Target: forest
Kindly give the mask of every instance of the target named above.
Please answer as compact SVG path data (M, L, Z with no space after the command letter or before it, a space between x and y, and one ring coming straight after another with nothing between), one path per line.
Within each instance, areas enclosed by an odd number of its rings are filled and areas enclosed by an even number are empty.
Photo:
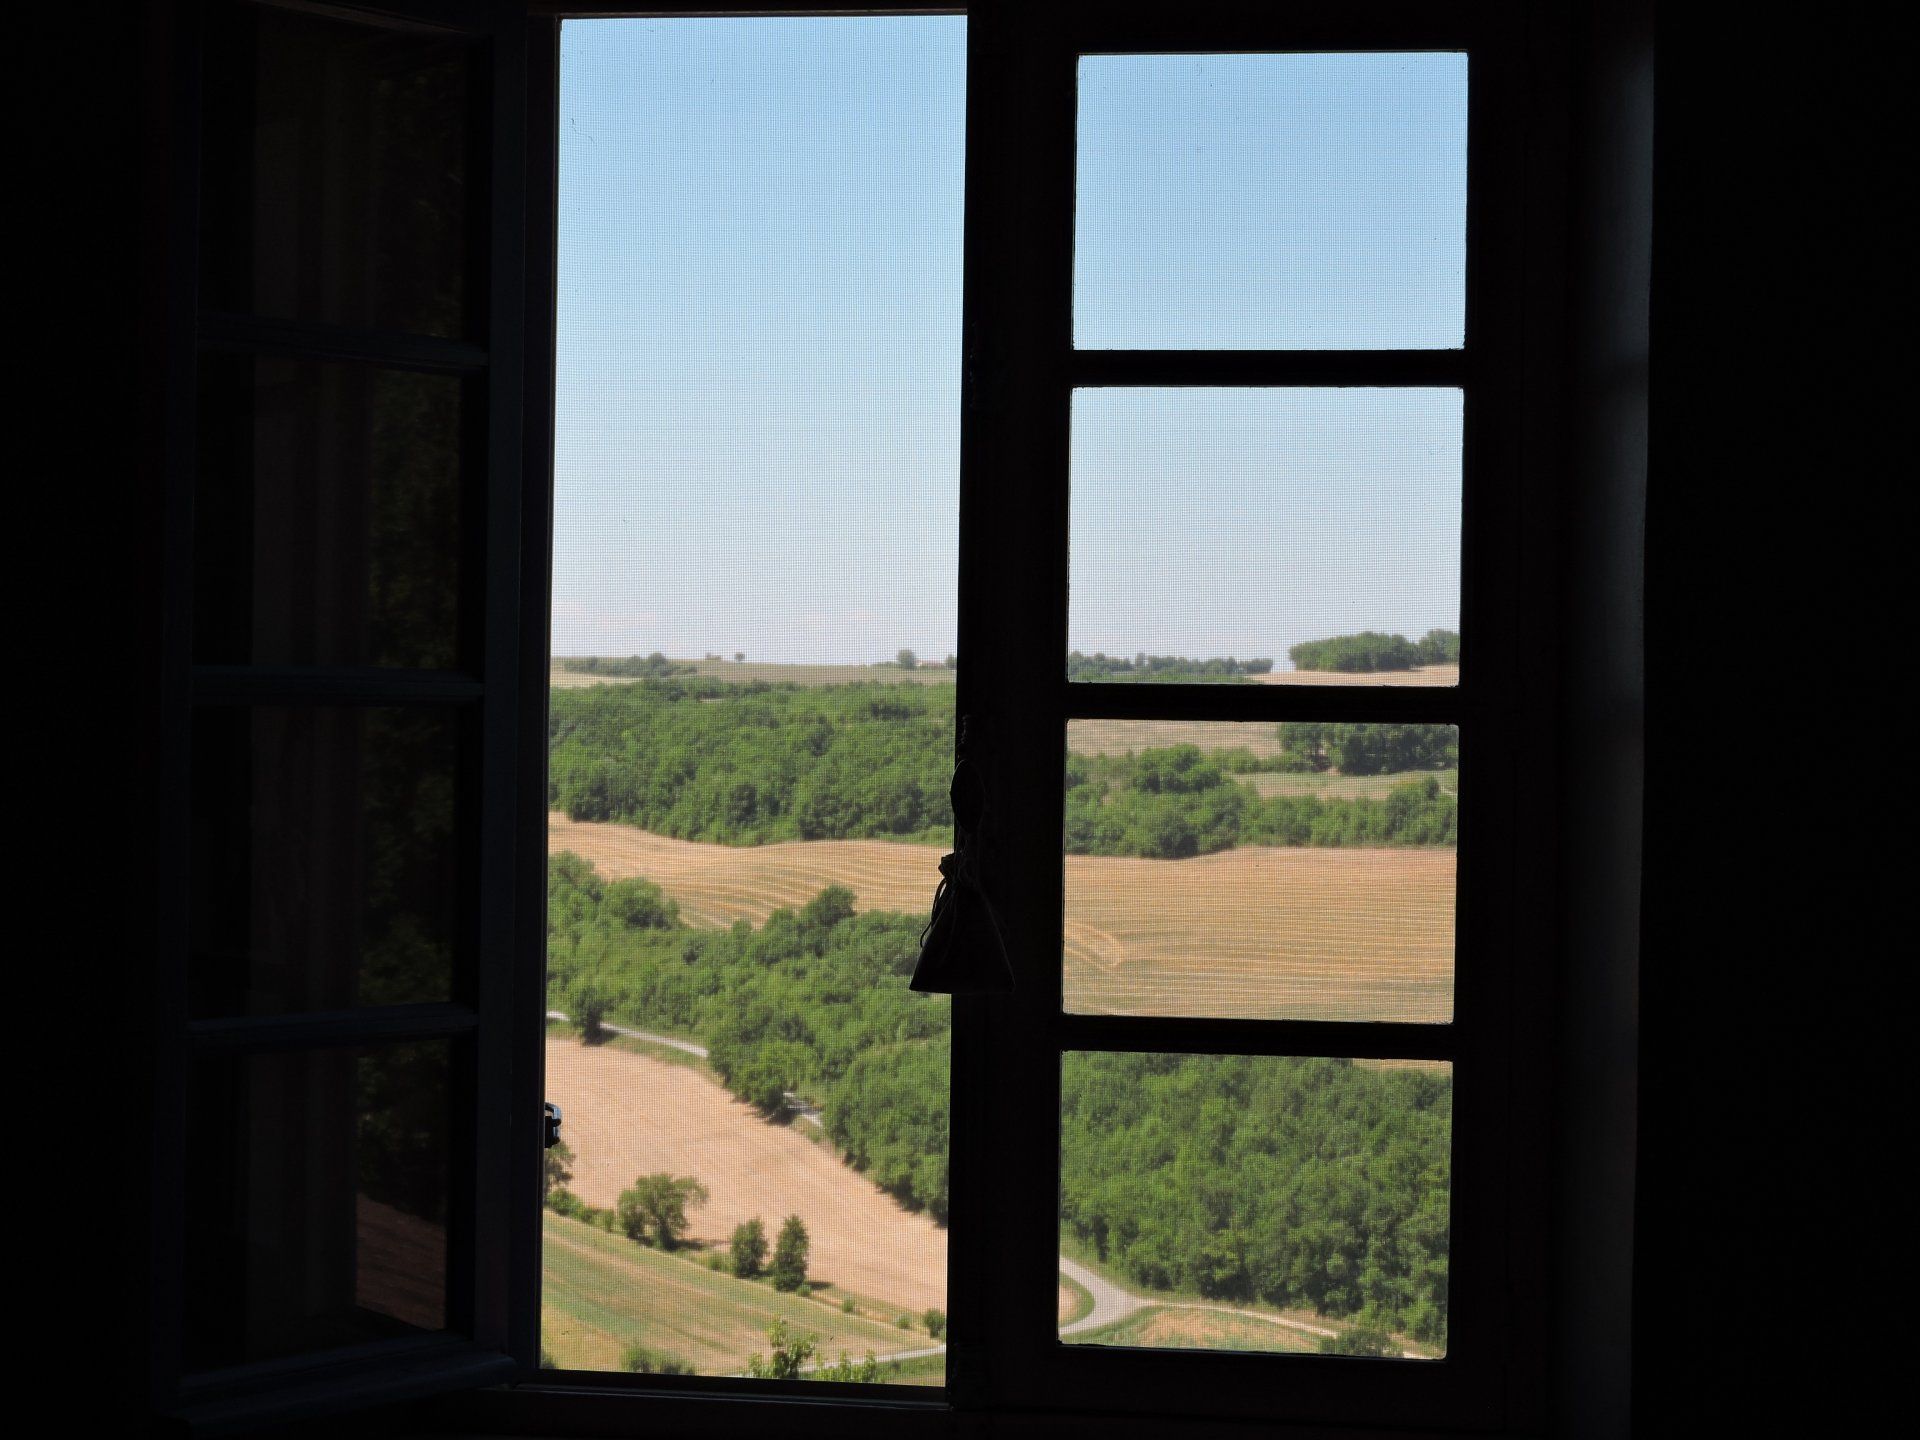
M1432 629L1418 641L1409 641L1405 636L1369 631L1302 642L1290 647L1288 654L1296 669L1310 671L1360 672L1403 671L1425 665L1460 664L1460 634L1444 629Z
M790 840L872 838L945 843L949 835L954 696L946 687L863 684L812 688L673 678L553 693L550 803L576 820L617 821L676 838L740 845ZM1458 733L1449 725L1283 725L1284 754L1262 760L1243 749L1204 753L1189 744L1120 755L1067 757L1064 839L1067 853L1176 859L1244 846L1450 845L1457 834L1457 770L1450 789L1425 771L1456 770ZM1266 769L1317 772L1331 768L1353 775L1416 772L1383 797L1263 796L1233 775Z
M1372 1070L1342 1059L1075 1052L1062 1065L1062 1222L1064 1232L1143 1287L1186 1291L1229 1302L1305 1308L1444 1345L1448 1298L1451 1078L1429 1070Z

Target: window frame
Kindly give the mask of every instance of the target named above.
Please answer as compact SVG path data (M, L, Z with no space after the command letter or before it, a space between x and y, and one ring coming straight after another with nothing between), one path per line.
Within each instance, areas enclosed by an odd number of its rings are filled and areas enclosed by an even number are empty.
M941 1396L882 1385L828 1398L812 1387L688 1377L540 1376L525 1345L519 1386L474 1397L458 1413L491 1424L570 1430L653 1420L721 1434L771 1423L849 1433L944 1425L967 1411L1058 1411L1277 1422L1497 1429L1538 1423L1544 1375L1545 1215L1546 1169L1511 1162L1547 1152L1546 1054L1537 1037L1551 1004L1551 976L1513 957L1554 952L1551 862L1522 838L1556 824L1551 788L1517 783L1526 763L1551 763L1554 688L1519 664L1525 641L1540 639L1522 601L1551 591L1552 497L1529 505L1521 459L1544 441L1525 409L1528 358L1551 346L1553 303L1521 256L1559 242L1528 146L1530 30L1520 5L1370 7L1364 15L1274 15L1270 7L1225 2L1196 16L1082 4L1041 7L969 6L964 348L958 701L998 813L982 864L1007 926L1020 986L1013 997L954 998L948 1384ZM1158 718L1431 720L1457 724L1476 762L1458 883L1455 1020L1450 1027L1065 1015L1058 946L1063 865L1058 839L1066 719L1148 711ZM1462 622L1476 651L1459 690L1101 685L1065 682L1068 414L1077 385L1456 385L1464 391ZM1053 1320L1058 1220L1059 1053L1068 1047L1455 1059L1453 1314L1448 1359L1431 1364L1061 1346ZM1071 331L1075 66L1081 53L1465 49L1470 57L1466 338L1458 351L1074 351ZM560 20L633 13L632 6L536 3L529 31L532 187L530 242L533 356L528 401L529 479L550 508L551 369L551 242ZM699 13L819 13L818 6L721 3ZM544 676L527 664L526 713L545 715ZM1028 1182L1003 1188L984 1172L989 1136L996 1159ZM538 1297L537 1252L522 1279ZM1053 935L1036 953L1019 939Z

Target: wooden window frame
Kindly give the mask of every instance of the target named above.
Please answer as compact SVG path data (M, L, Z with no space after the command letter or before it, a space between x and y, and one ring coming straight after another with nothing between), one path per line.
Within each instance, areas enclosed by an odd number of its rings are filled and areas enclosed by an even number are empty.
M982 860L1010 936L1020 987L1013 996L954 999L948 1383L941 1395L881 1385L829 1397L816 1386L689 1377L539 1376L523 1350L522 1384L462 1402L461 1419L522 1433L596 1433L657 1423L700 1433L942 1434L971 1414L1093 1415L1223 1423L1376 1425L1402 1432L1523 1429L1538 1422L1544 1392L1545 1172L1514 1157L1546 1154L1545 1053L1536 1038L1550 1003L1551 969L1517 958L1554 953L1551 862L1525 837L1553 828L1552 788L1520 785L1526 765L1550 763L1553 693L1521 664L1536 629L1524 600L1548 579L1553 500L1531 504L1521 458L1544 439L1528 421L1527 357L1553 342L1552 310L1520 256L1551 235L1552 187L1529 194L1528 27L1518 5L1368 7L1364 15L1276 14L1277 7L1234 3L1137 11L1124 5L969 6L958 706L990 784L994 839ZM1455 1021L1447 1026L1066 1015L1061 1006L1062 859L1059 832L1067 718L1148 715L1170 719L1429 721L1458 724L1476 776L1462 806ZM1364 386L1456 386L1464 392L1462 623L1474 646L1459 689L1096 685L1065 682L1068 426L1073 389L1086 386ZM1437 1058L1456 1062L1450 1352L1434 1363L1062 1346L1056 1331L1060 1053L1071 1049ZM1071 329L1075 66L1081 53L1466 50L1469 64L1467 341L1460 350L1294 351L1075 351ZM531 29L533 195L552 196L559 21L634 10L630 6L540 5ZM529 442L552 422L550 376L529 395ZM819 13L818 6L715 4L697 13ZM551 280L551 223L542 219L528 257ZM527 706L545 710L529 664Z

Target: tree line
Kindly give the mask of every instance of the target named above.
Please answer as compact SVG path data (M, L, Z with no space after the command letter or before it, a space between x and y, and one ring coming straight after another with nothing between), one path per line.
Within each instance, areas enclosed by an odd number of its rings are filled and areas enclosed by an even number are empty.
M733 844L819 839L872 838L947 843L953 823L947 789L953 754L954 696L949 688L864 683L816 688L671 679L553 693L550 803L576 820L617 821L678 838ZM1280 726L1283 753L1262 760L1243 747L1204 754L1192 745L1155 748L1120 756L1068 756L1065 836L1070 854L1181 858L1234 846L1443 845L1454 843L1456 798L1424 772L1458 765L1457 732L1449 725L1312 724ZM1411 778L1384 797L1262 796L1230 777L1261 770L1329 771L1355 775L1408 772Z
M1098 653L1087 655L1077 651L1070 652L1067 663L1068 679L1072 681L1130 681L1197 682L1229 680L1272 672L1273 662L1271 658L1241 660L1234 657L1195 659L1179 656L1155 656L1140 652L1131 659Z
M658 651L645 656L556 658L553 663L562 670L573 673L595 674L618 678L658 678L697 673L697 666L674 663Z
M1064 837L1067 854L1180 859L1245 845L1280 846L1448 846L1457 843L1457 796L1429 773L1393 786L1384 797L1323 797L1311 794L1262 796L1251 786L1234 781L1228 768L1237 752L1208 755L1190 744L1111 756L1071 754L1067 757Z
M549 1003L588 1027L606 1019L698 1037L708 1047L710 1063L730 1092L770 1116L788 1109L790 1094L820 1107L825 1131L851 1163L906 1204L945 1222L947 1198L948 1001L908 990L922 918L878 912L856 915L850 890L830 886L799 910L776 910L758 930L743 921L724 931L688 928L659 886L641 879L606 882L582 858L565 852L549 859Z
M1409 641L1405 636L1371 631L1302 642L1290 647L1288 655L1297 669L1312 671L1362 672L1403 671L1421 666L1460 663L1460 637L1457 632L1435 628L1417 641Z
M1222 1301L1304 1308L1444 1344L1448 1298L1451 1078L1430 1071L1374 1071L1340 1059L1075 1052L1062 1064L1061 1221L1067 1234L1144 1288L1193 1292Z

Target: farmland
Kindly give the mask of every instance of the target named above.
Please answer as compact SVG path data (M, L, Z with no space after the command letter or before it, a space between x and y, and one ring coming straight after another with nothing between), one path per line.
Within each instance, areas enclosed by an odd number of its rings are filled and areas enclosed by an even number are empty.
M1427 1021L1446 1021L1452 1005L1454 851L1422 848L1332 849L1245 847L1177 861L1095 856L1066 857L1066 993L1069 1007L1082 1011ZM742 918L758 924L777 907L799 907L830 883L847 886L862 910L924 911L937 883L937 854L927 847L874 841L821 841L744 848L671 840L618 824L573 821L550 815L549 850L579 854L607 878L643 877L662 886L689 923L719 928Z
M910 1334L868 1314L843 1314L833 1291L818 1299L778 1293L767 1286L707 1270L695 1260L648 1249L583 1222L548 1212L544 1218L541 1347L557 1369L616 1370L628 1346L637 1345L692 1364L698 1373L740 1373L749 1355L766 1351L766 1332L776 1320L784 1320L791 1330L817 1335L822 1353L832 1358L842 1349L857 1357L871 1349L877 1356L926 1345L925 1333ZM940 1383L937 1368L927 1382Z
M608 1046L588 1046L555 1036L547 1041L546 1094L564 1110L567 1140L575 1155L571 1188L587 1204L610 1209L637 1175L661 1171L696 1176L711 1191L708 1202L690 1211L689 1241L723 1243L737 1224L759 1216L772 1229L788 1214L800 1214L813 1241L809 1278L845 1292L914 1313L945 1305L946 1235L930 1218L906 1210L793 1125L770 1124L701 1071ZM907 1348L896 1334L890 1348Z

